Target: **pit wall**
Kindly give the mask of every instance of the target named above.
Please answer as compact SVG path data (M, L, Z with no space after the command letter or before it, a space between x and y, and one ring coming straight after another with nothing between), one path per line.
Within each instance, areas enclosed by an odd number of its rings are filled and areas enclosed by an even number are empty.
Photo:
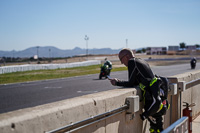
M119 88L121 89L116 89L97 93L74 98L61 101L31 108L24 109L11 112L7 113L0 114L0 133L42 133L68 125L91 117L120 107L124 105L126 98L130 96L141 95L140 89L136 88ZM140 109L134 115L126 114L126 111L113 116L80 129L73 131L73 133L143 133L148 132L149 126L149 122L141 120L139 116L142 112L143 102L139 102ZM183 108L181 103L184 101L190 103L196 102L196 106L192 107L193 111L193 117L197 116L200 111L200 103L199 105L200 98L199 96L200 92L199 85L198 85L182 92L178 91L176 95L168 95L169 102L171 106L167 113L164 117L164 126L165 128L180 118L182 114L181 111ZM200 77L200 71L193 71L192 73L188 73L172 76L174 77L169 77L170 83L176 83L180 81L184 81L188 82L192 80L196 79Z

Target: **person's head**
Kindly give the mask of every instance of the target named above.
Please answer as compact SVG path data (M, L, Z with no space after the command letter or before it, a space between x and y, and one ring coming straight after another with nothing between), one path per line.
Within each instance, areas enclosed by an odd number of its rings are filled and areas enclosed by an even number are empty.
M121 62L123 64L126 66L128 66L128 62L131 58L135 57L132 50L127 48L122 49L119 53L119 55L118 55Z

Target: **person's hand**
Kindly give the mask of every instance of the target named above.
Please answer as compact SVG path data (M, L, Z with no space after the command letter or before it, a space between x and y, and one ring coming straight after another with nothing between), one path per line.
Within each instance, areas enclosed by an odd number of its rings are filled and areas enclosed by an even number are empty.
M120 81L116 78L112 79L110 79L111 84L115 86L116 86L118 81Z
M146 113L145 112L141 114L140 113L140 117L143 121L144 120L148 117Z

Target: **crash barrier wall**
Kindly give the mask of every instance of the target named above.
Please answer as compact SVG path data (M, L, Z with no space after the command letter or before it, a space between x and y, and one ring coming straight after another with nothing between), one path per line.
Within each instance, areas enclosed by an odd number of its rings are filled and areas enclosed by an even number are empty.
M0 67L0 74L9 73L23 71L39 70L55 69L64 68L70 68L74 67L85 66L94 65L101 64L101 61L99 60L89 60L91 61L76 62L72 63L56 64L30 64L22 65L10 66L6 66Z
M127 104L127 98L133 97L139 95L141 98L141 93L140 89L136 88L119 88L121 89L116 89L83 96L48 104L31 108L24 109L2 114L0 114L0 133L7 133L11 132L16 133L39 133L50 132L53 130L67 126L73 126L75 123L86 120L90 118L94 118L100 114L106 113L123 106ZM149 126L148 120L142 121L139 116L142 112L143 102L133 101L134 107L139 105L139 110L135 112L130 110L130 108L115 114L109 117L95 121L89 124L87 123L83 126L74 129L69 131L75 133L92 133L90 132L99 133L135 133L133 132L141 133L148 132ZM169 78L171 89L169 97L168 95L169 102L171 106L167 113L164 117L164 127L166 128L179 119L183 115L181 113L183 108L182 105L182 101L190 103L194 102L198 105L192 107L193 111L193 118L199 114L200 110L199 104L200 98L199 96L200 92L199 85L197 84L193 87L189 87L188 89L184 89L184 85L182 81L189 82L198 79L200 76L200 71L194 71L192 72L174 76Z

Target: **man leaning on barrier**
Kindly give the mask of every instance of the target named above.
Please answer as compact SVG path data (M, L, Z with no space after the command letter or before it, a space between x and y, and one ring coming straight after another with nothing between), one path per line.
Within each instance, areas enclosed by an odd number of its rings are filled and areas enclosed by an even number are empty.
M163 77L159 77L153 74L153 73L148 63L143 60L139 58L135 58L134 54L133 54L132 50L125 48L120 51L118 56L122 64L124 64L127 68L128 66L128 72L129 80L127 81L123 81L116 78L110 79L110 81L112 85L128 87L132 87L136 85L140 85L139 86L142 91L142 93L144 104L144 111L140 116L142 120L148 119L150 123L150 127L149 131L152 133L162 132L163 128L162 115L165 115L169 105L168 104L167 98L168 88L168 84L167 79Z

